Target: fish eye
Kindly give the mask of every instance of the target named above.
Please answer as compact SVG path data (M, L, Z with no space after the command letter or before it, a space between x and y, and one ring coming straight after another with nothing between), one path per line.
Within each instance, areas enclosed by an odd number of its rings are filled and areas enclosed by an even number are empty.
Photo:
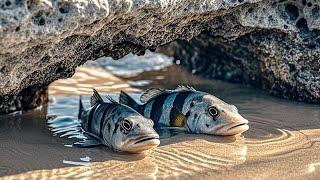
M208 110L210 115L214 118L218 116L219 112L217 108L212 106L213 107L209 107Z
M130 131L132 128L132 122L126 119L124 119L121 124L122 128L127 131Z

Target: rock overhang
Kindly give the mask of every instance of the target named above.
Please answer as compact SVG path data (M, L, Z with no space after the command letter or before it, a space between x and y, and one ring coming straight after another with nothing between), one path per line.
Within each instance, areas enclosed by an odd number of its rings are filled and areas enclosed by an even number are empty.
M0 4L0 96L18 95L24 89L31 86L45 86L56 79L69 77L73 74L76 67L88 60L93 60L103 56L109 56L118 59L131 52L141 54L147 49L153 50L158 47L178 39L189 40L204 31L210 32L211 36L221 37L228 41L232 41L249 33L265 29L286 34L294 34L297 38L293 40L301 44L307 37L315 42L311 46L318 50L320 41L318 35L320 27L319 1L315 0L290 1L276 0L209 0L183 1L173 0L169 1L161 0L150 1L146 0L120 0L116 1L98 0L94 1L78 0L73 1L63 0L4 0Z

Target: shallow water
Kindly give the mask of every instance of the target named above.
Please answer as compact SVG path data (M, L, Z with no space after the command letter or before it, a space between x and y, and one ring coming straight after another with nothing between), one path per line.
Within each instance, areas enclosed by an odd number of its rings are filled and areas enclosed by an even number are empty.
M54 82L49 88L50 98L50 105L32 111L0 116L0 177L6 179L29 178L76 178L108 178L112 177L125 178L139 178L150 179L174 177L213 178L223 180L226 176L230 179L249 178L269 179L273 178L282 179L318 179L320 175L320 106L301 103L274 98L252 87L202 79L184 71L176 65L172 65L161 70L154 70L137 74L137 71L124 77L118 77L106 70L91 66L80 67L72 78ZM96 87L102 94L111 94L114 98L121 89L130 92L135 97L143 90L149 87L175 88L179 84L189 84L200 90L209 92L228 102L237 106L241 114L250 121L250 129L243 134L233 137L222 137L202 135L195 135L180 133L173 135L162 134L161 145L155 149L144 154L136 155L121 153L115 153L102 146L93 148L75 148L68 146L74 142L76 138L58 137L62 134L55 135L49 130L46 122L54 117L68 116L75 119L78 112L79 93L83 95L87 105L92 87Z

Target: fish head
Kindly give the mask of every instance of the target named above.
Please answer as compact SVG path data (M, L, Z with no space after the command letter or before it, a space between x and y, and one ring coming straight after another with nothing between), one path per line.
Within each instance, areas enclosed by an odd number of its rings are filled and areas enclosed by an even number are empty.
M242 133L249 129L248 120L240 115L236 106L228 104L214 96L209 94L205 94L201 99L198 98L192 101L192 106L190 106L189 113L187 117L186 128L190 131L194 133L208 134L217 135L234 135Z
M117 122L119 127L117 132L118 136L113 137L114 143L114 147L119 150L134 153L138 153L157 147L160 143L159 137L158 133L154 130L153 125L154 125L152 120L144 117L141 115L137 113L134 114L129 116L123 117L122 116L118 122Z

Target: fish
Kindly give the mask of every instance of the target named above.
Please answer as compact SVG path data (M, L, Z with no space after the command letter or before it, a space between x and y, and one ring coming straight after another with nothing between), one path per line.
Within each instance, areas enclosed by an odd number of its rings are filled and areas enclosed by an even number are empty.
M172 90L157 88L151 88L142 93L140 97L140 103L137 102L125 92L121 91L119 99L119 102L127 105L138 111L142 115L153 120L156 129L160 129L164 127L180 128L185 131L196 134L205 134L214 135L229 136L243 133L249 129L248 120L240 115L236 106L231 105L208 93L199 91L190 86L179 85L176 89Z
M96 90L94 89L90 100L91 108L85 110L80 95L80 101L78 118L80 119L83 130L90 138L76 144L78 147L87 147L99 145L104 145L115 151L119 151L133 153L139 153L156 147L160 144L159 135L153 128L154 124L152 120L143 116L129 106L117 102L109 96L106 98L111 102L105 102Z

